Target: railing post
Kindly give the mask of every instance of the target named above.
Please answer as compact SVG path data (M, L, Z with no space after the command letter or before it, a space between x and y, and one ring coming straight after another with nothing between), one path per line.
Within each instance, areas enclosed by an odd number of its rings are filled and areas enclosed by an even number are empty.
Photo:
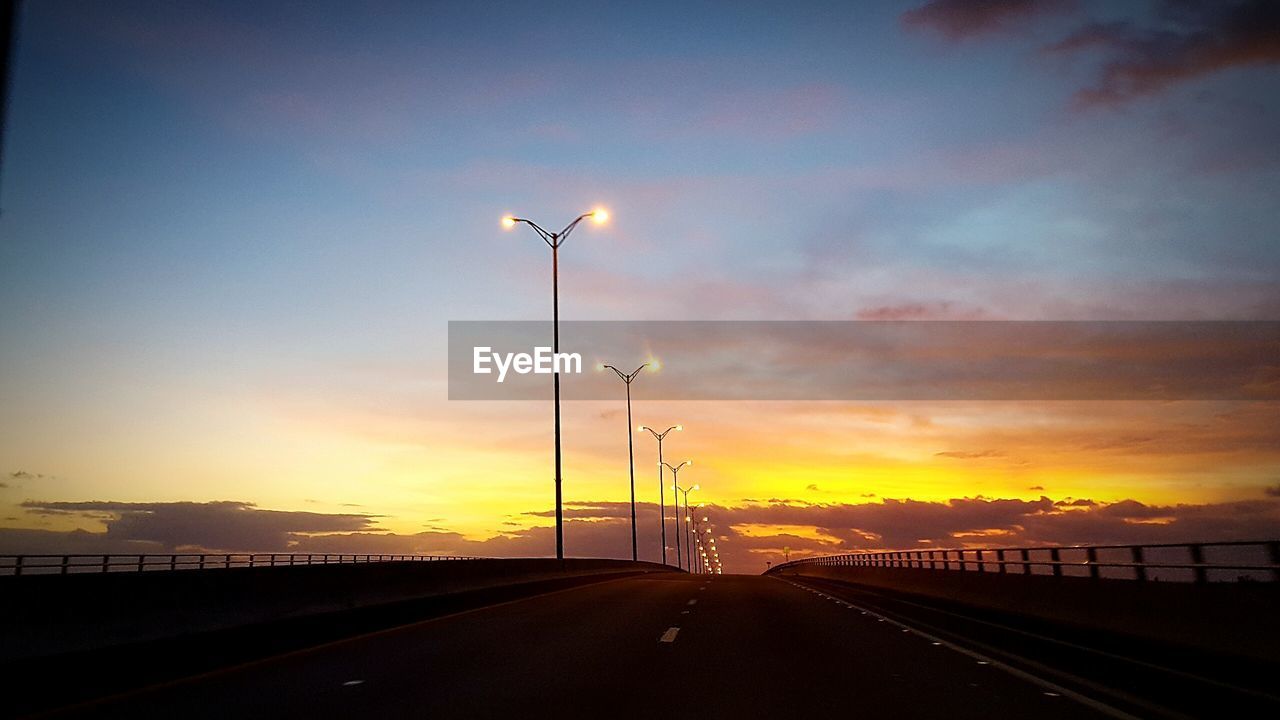
M1089 565L1089 574L1091 579L1098 579L1100 576L1100 572L1097 563L1097 549L1091 546L1086 549L1087 561Z
M1001 549L996 550L997 556L998 572L1002 574L1006 574L1005 555L1005 551Z
M199 554L199 564L198 569L202 570L206 568L206 554Z
M231 565L231 555L226 553L224 560L224 568L230 569Z
M1050 549L1050 556L1052 563L1052 572L1055 577L1062 577L1062 569L1060 563L1060 553L1059 548L1055 547Z
M170 570L173 571L177 569L177 559L176 561L177 555L175 554L171 554L170 559Z
M984 554L984 550L980 549L975 550L977 565L977 570L980 572L985 572Z
M24 562L24 555L15 555L14 571L14 575L18 576L22 575L23 566Z
M65 555L62 558L61 570L60 574L64 575L68 574L69 556Z
M137 562L137 571L141 573L144 569L144 565L145 555L139 554Z
M1028 550L1024 548L1020 550L1020 558L1021 558L1023 574L1031 575L1031 567Z
M1134 546L1130 548L1131 559L1134 564L1135 578L1138 581L1145 581L1148 579L1145 565L1143 550L1142 546Z
M1272 541L1267 544L1268 554L1272 567L1273 578L1276 582L1280 582L1280 542Z
M1189 548L1192 562L1195 566L1193 570L1196 583L1203 583L1207 582L1207 573L1204 564L1203 546L1198 544L1191 544Z

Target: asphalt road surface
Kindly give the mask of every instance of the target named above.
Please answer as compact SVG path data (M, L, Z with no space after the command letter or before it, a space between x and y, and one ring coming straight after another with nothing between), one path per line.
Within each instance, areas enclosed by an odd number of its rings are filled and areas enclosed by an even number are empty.
M1111 706L937 636L911 629L825 592L776 578L756 576L692 576L672 573L618 579L481 608L303 650L76 708L66 714L77 716L209 718L330 717L510 718L514 717L791 718L838 716L872 718L1060 718L1129 717Z

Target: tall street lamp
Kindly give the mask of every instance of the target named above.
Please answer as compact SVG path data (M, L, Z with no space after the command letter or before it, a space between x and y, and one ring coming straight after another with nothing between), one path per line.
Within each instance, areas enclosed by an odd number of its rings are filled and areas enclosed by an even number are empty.
M501 223L505 229L512 229L520 222L532 227L552 250L553 302L553 353L558 354L559 350L558 315L558 249L582 220L590 218L597 224L603 224L610 217L606 210L599 208L591 212L580 215L558 233L548 232L531 220L508 215L503 217ZM556 537L556 557L562 561L564 557L563 544L562 472L560 389L560 375L557 364L553 379L554 395L554 442Z
M697 483L686 489L678 487L678 475L673 467L673 489L682 493L685 501L686 522L685 533L685 549L688 560L687 565L691 572L693 563L692 546L689 536L689 523L691 517L688 513L689 506L688 501L688 493L701 488ZM677 501L677 526L676 530L677 534L677 544L679 541L679 506Z
M687 495L690 491L699 489L699 485L695 484L694 486L684 491L685 502L686 524L685 530L686 534L686 550L689 552L691 561L693 559L692 550L692 527L694 518L690 508Z
M652 364L655 370L659 369L657 361L650 361L642 364L629 374L621 371L616 367L610 364L602 364L601 368L611 369L624 383L626 387L629 462L631 502L631 525L633 561L638 561L635 497L634 460L631 402L630 385L644 368Z
M682 568L680 540L679 509L679 498L676 493L679 491L678 482L678 473L681 468L692 464L692 460L687 460L674 467L668 463L662 462L658 463L661 467L665 467L673 472L673 500L675 520L675 535L677 554L677 567Z
M692 520L692 525L695 541L698 547L699 572L707 574L709 562L708 546L703 537L704 534L709 535L711 531L702 524L707 522L708 518L704 515L700 520L695 516Z
M697 549L698 553L696 557L699 567L699 572L702 572L705 565L705 561L706 551L702 541L702 527L696 516L690 518L690 526Z
M662 546L662 563L667 565L667 550L665 528L665 501L664 474L662 448L662 441L671 430L682 431L682 425L673 426L660 433L648 427L642 425L637 428L638 431L648 431L658 441L658 461L659 473L660 507L661 540Z

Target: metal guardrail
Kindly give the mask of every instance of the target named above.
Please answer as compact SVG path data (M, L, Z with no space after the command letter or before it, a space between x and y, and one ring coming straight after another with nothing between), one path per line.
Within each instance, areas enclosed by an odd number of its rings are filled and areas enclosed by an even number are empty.
M411 555L385 554L308 554L252 553L194 554L62 554L0 555L0 576L6 576L124 572L166 571L339 564L385 562L422 562L481 559L467 556Z
M1280 540L1202 543L1178 543L1131 545L1055 546L920 550L869 552L802 558L776 566L770 572L803 565L817 565L947 570L1118 579L1193 582L1260 581L1280 582Z

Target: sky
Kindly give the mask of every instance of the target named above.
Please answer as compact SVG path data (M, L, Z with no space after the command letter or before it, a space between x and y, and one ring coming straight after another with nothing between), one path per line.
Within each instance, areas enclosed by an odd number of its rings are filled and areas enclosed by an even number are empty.
M521 556L553 553L550 402L448 400L447 346L450 320L547 320L550 254L532 232L504 232L497 220L511 212L557 227L597 205L610 209L610 223L579 227L560 252L561 317L570 320L1280 320L1280 9L1268 2L1026 0L836 3L101 3L51 0L23 5L13 66L0 211L0 552L250 551L415 552ZM645 401L645 376L634 386L636 423L686 428L666 442L666 458L696 460L686 472L730 572L756 572L781 557L868 549L1274 537L1280 526L1280 407L1273 401ZM630 546L625 407L619 400L565 403L566 546L568 554L625 557ZM658 558L658 482L652 438L636 436L641 558ZM663 348L637 348L636 365Z

